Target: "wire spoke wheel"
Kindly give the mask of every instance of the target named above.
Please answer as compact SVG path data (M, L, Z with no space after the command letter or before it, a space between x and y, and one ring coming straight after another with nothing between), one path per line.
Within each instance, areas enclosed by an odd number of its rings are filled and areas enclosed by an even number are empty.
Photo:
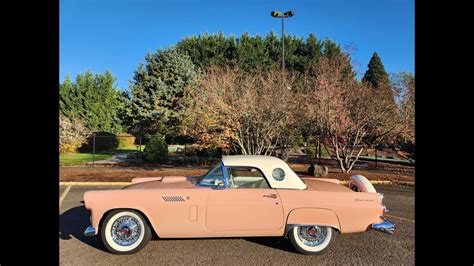
M118 209L110 212L105 218L102 226L100 230L103 242L106 248L113 253L118 254L132 254L142 249L151 239L152 233L148 224L141 214L133 210L123 209Z
M122 216L116 220L112 225L111 232L112 238L114 242L121 246L128 246L134 244L138 240L141 233L142 229L138 221L134 217L128 216Z
M299 225L292 228L288 235L290 240L292 244L300 253L310 255L318 255L326 252L333 242L336 236L336 230L332 228L327 226L317 225Z
M302 226L297 229L299 238L304 244L312 247L317 246L324 242L325 239L327 234L327 229L326 227L314 226Z

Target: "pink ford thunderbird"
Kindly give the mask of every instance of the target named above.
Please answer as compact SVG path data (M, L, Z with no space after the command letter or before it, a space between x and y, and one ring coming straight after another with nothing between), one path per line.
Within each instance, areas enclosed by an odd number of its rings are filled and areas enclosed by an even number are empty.
M90 236L100 234L106 248L115 254L132 254L143 248L151 238L152 230L161 238L247 237L272 236L288 237L293 246L302 254L320 254L327 250L339 233L363 232L371 229L391 234L395 231L395 225L383 217L387 210L382 202L384 196L376 192L370 182L363 176L352 176L347 187L340 185L338 180L311 178L299 178L285 162L275 157L265 156L224 156L219 164L202 177L196 178L173 176L142 178L134 178L131 185L118 190L89 191L84 194L85 207L91 211L91 224L83 234Z

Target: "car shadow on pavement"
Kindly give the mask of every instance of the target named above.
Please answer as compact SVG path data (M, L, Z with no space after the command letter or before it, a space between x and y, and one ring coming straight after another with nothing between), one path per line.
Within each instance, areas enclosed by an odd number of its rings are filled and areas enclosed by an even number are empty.
M242 238L247 241L276 249L293 253L297 253L297 252L293 247L289 241L288 239L280 237L245 237L247 238Z
M99 235L93 236L85 236L83 233L86 228L90 225L89 216L90 218L90 212L83 206L80 206L69 209L60 215L59 230L59 237L63 240L69 240L73 238L77 239L82 242L92 247L105 251L105 247L100 239Z

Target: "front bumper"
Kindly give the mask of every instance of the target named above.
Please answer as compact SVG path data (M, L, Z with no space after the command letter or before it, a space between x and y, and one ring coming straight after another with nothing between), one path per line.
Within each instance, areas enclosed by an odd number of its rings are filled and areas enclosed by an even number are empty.
M385 233L391 235L394 233L396 226L395 224L385 218L386 217L381 216L380 219L381 217L384 221L381 223L372 224L371 227L371 229Z
M87 236L92 236L96 235L96 229L94 227L90 226L88 226L84 232L84 235Z

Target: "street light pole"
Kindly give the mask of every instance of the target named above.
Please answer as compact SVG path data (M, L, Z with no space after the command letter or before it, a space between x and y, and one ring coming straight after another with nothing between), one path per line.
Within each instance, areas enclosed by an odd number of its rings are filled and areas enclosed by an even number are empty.
M282 20L282 71L284 75L285 64L284 59L285 42L284 23L284 19L287 18L291 17L295 14L294 13L293 11L282 12L278 11L272 11L271 14L271 16L277 18L281 18Z

